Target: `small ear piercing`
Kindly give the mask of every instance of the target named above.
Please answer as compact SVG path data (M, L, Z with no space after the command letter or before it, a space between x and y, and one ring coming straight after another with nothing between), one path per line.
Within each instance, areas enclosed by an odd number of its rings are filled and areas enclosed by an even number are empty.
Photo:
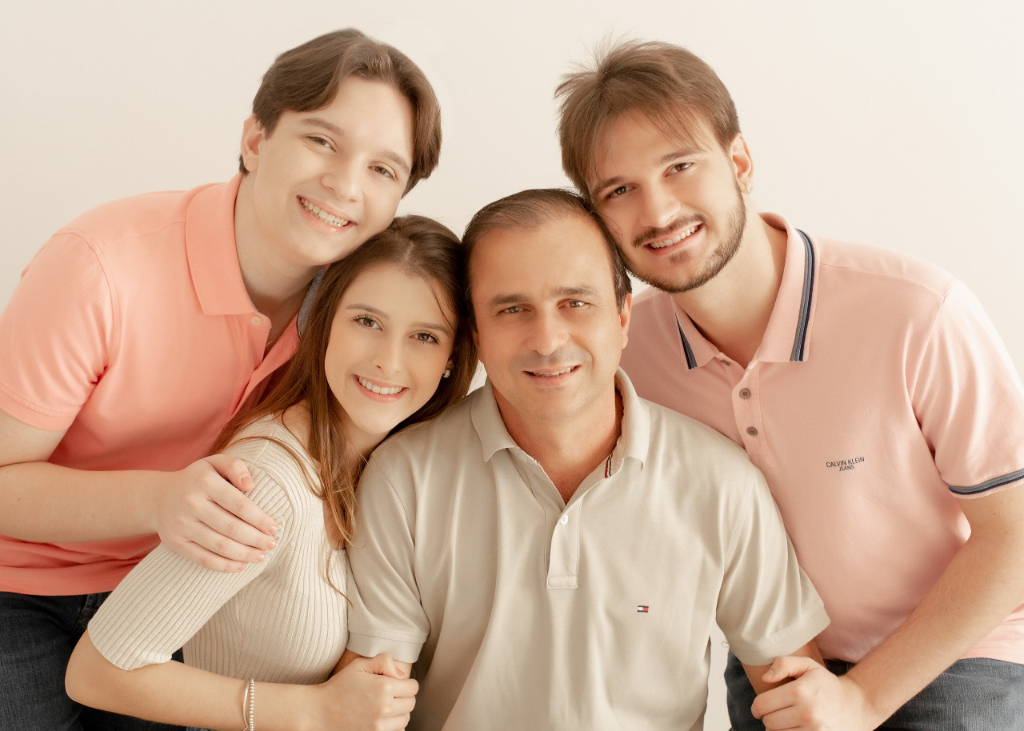
M748 195L752 192L753 188L753 183L749 182L746 184L745 191Z
M442 376L442 378L449 378L451 374L451 370L450 368L445 370Z

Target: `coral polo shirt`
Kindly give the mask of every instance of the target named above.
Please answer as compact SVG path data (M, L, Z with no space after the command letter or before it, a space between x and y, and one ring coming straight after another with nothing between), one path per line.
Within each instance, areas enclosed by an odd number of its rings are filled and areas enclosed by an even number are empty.
M156 193L113 202L91 210L55 234L29 264L0 319L0 409L30 426L48 430L68 430L48 461L82 470L179 469L209 453L223 426L261 381L293 355L298 339L294 321L264 357L271 321L254 309L243 284L234 238L234 204L241 177L231 181L183 192ZM72 595L108 591L158 542L156 535L70 545L35 543L0 536L0 590L40 595Z
M643 292L634 304L629 343L622 362L641 396L705 422L745 448L752 462L763 471L802 564L821 596L832 622L818 639L824 656L857 662L905 620L966 540L970 531L958 501L1024 485L1024 387L992 325L966 287L936 267L890 251L806 237L777 216L765 215L764 221L789 235L781 288L761 346L746 369L732 361L707 340L665 292ZM1024 604L966 655L1024 663Z

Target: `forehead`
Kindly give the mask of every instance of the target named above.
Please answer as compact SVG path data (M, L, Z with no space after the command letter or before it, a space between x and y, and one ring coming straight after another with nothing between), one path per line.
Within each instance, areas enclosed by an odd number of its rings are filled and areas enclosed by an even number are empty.
M523 294L543 292L559 288L583 286L613 290L611 262L607 245L599 228L593 221L582 216L566 215L526 229L499 229L484 234L474 246L469 267L469 277L474 301L478 302L497 295L512 292Z
M445 314L451 309L437 282L428 277L388 262L383 262L371 266L356 274L341 297L341 309L353 303L370 305L384 313L397 318L420 319L428 315Z
M613 173L615 168L645 161L660 159L666 150L709 151L720 147L709 123L699 112L682 108L671 108L659 112L627 111L609 119L601 128L596 138L595 151L591 173L591 185Z

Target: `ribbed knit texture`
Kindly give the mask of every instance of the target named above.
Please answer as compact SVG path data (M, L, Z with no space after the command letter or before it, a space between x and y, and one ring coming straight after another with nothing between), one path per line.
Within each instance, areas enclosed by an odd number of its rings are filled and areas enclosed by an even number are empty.
M279 523L278 544L262 563L250 564L241 573L225 573L206 569L189 562L161 544L126 577L101 608L88 627L93 642L104 657L123 670L169 661L172 653L183 646L186 663L227 676L265 681L311 684L325 681L345 648L348 633L346 599L328 583L325 571L331 550L326 533L323 504L311 491L305 474L287 450L265 438L235 442L225 451L246 461L255 484L249 498ZM310 479L316 476L304 447L281 425L268 416L251 425L240 436L273 437L286 444L305 460ZM333 584L345 592L346 553L334 550L330 565Z

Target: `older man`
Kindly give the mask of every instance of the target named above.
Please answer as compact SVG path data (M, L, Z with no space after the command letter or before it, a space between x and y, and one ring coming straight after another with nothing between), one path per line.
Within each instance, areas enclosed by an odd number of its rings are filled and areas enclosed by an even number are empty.
M359 532L349 554L354 577L349 650L365 656L385 652L415 667L421 686L412 726L430 729L701 729L705 706L710 630L717 621L756 683L774 657L803 647L828 622L817 596L799 568L763 479L733 443L694 421L639 399L618 364L632 313L628 279L606 231L577 196L560 190L522 192L487 206L475 216L466 233L470 294L480 355L489 383L439 420L396 436L376 451L360 483Z

